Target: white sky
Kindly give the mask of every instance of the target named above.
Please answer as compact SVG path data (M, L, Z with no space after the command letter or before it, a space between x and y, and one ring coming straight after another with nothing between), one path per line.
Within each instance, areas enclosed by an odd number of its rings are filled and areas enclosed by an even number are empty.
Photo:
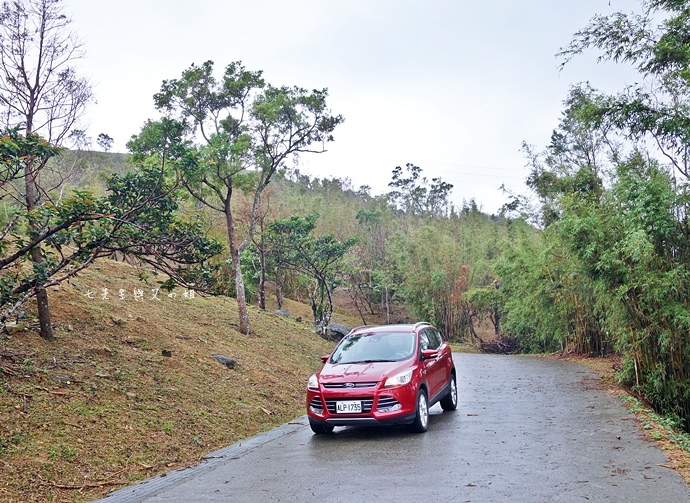
M629 69L596 63L596 53L585 54L559 72L555 54L593 15L640 9L636 0L245 0L65 0L65 8L88 54L80 63L82 74L91 80L98 103L90 107L84 124L93 140L102 132L115 139L114 151L125 152L125 143L150 118L158 118L152 99L164 79L178 78L189 65L212 59L219 74L228 63L240 60L248 70L263 70L266 80L275 85L296 85L310 89L328 88L330 109L345 117L326 153L303 155L300 170L312 176L350 178L354 187L370 185L374 194L385 192L393 169L409 162L421 167L428 180L437 176L454 185L452 200L457 205L473 197L486 212L496 212L506 199L498 189L502 183L518 192L526 190L523 183L528 171L521 147L523 141L543 149L557 123L570 85L588 80L594 87L613 92L635 82L636 75Z

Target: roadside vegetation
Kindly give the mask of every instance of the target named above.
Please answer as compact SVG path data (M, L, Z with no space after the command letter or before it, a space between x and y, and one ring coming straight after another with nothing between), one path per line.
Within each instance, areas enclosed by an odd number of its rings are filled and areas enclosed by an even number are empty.
M621 14L594 18L560 54L565 64L589 48L599 52L600 59L634 65L640 75L640 82L610 96L582 83L574 86L565 102L565 110L548 146L543 150L525 147L533 168L528 183L536 197L530 210L527 198L516 196L514 208L521 211L541 230L537 238L516 241L495 265L503 282L499 300L503 313L503 330L519 340L526 351L562 351L594 355L620 354L624 357L619 374L620 381L685 430L690 432L690 316L688 291L690 240L689 214L688 99L690 95L688 34L690 7L684 2L656 0L643 3L640 16Z

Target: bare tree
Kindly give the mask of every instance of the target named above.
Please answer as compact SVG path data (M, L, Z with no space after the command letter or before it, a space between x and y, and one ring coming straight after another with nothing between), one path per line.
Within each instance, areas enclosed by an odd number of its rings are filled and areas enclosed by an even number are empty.
M87 80L79 77L72 64L82 56L81 44L70 30L71 20L63 13L62 0L15 0L3 2L0 12L0 103L3 125L7 128L21 126L27 134L38 133L52 144L59 145L74 126L92 98L92 90ZM48 161L47 157L27 157L24 162L24 183L15 199L29 210L36 208L47 196L40 182L40 173ZM38 286L36 294L41 336L49 340L54 340L47 294L44 288ZM39 270L44 261L43 251L39 245L32 252L32 260Z

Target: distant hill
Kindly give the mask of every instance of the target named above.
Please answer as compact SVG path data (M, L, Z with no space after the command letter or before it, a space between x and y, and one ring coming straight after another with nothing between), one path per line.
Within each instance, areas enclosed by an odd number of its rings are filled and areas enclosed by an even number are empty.
M105 182L112 173L122 174L134 168L130 160L130 154L93 151L79 151L67 150L52 160L43 174L45 186L50 187L58 186L60 181L65 181L61 190L63 194L68 194L75 189L91 191L98 195L102 195L105 191Z

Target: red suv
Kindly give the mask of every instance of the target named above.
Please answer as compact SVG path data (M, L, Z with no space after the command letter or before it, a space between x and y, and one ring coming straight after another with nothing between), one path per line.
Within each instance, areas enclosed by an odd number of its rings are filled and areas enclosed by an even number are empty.
M458 399L455 368L450 347L442 340L440 332L428 323L421 322L411 325L362 326L354 329L339 342L331 355L322 356L323 368L309 378L307 394L307 414L311 428L316 434L332 433L334 426L408 424L414 432L424 432L428 429L429 407L439 401L445 411L456 409Z

